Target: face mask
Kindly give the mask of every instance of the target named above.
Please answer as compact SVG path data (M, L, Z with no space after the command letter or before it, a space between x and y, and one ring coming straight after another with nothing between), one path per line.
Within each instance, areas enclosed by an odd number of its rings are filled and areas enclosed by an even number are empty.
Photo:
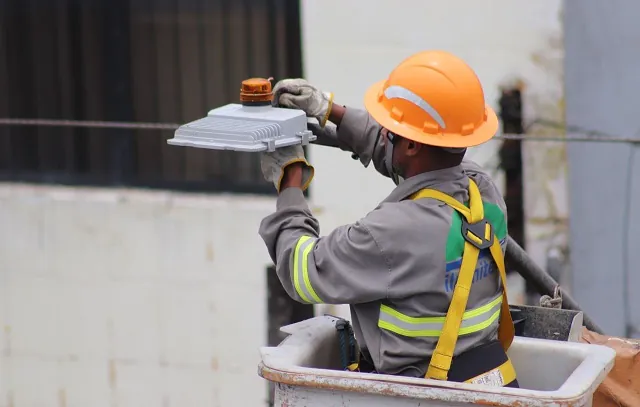
M401 175L401 170L393 167L393 158L394 142L396 139L394 133L388 132L387 139L385 143L385 155L383 160L387 171L390 177L396 186L400 184L404 179Z

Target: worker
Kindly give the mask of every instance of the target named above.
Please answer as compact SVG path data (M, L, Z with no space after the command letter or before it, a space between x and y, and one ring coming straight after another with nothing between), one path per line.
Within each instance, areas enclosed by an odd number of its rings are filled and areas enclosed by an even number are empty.
M514 331L506 294L504 255L507 233L506 206L496 185L480 166L464 157L466 149L490 140L499 128L497 115L485 102L482 86L474 71L460 58L444 51L423 51L405 59L383 80L371 86L364 97L365 110L335 104L331 93L323 92L303 79L284 79L274 86L274 104L304 110L307 116L316 118L322 130L331 122L337 126L337 141L341 149L353 152L366 168L372 161L378 172L394 181L396 187L375 209L354 223L338 227L325 236L319 235L319 223L312 213L303 194L313 178L315 169L306 159L301 146L282 148L263 155L261 165L265 179L274 183L278 193L276 211L262 220L259 232L267 247L281 283L292 298L302 303L349 304L354 332L361 350L360 367L368 365L374 373L513 387L519 387L514 369L506 353L513 339Z

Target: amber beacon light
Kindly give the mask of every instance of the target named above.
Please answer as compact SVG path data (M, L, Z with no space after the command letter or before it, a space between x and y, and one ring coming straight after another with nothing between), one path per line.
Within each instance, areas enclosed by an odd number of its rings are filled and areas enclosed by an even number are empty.
M270 77L269 79L259 78L253 78L247 79L242 82L240 93L240 101L245 106L259 106L270 105L273 99L272 87L271 82L274 79Z

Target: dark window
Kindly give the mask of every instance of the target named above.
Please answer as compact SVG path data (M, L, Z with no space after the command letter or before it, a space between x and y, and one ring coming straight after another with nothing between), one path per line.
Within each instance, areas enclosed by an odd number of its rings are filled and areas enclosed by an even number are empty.
M0 0L0 118L33 118L182 124L205 116L208 110L238 100L241 80L251 77L298 77L302 75L298 0L67 0L49 1L27 0L14 1ZM0 180L100 185L141 186L192 190L273 193L273 186L263 181L257 154L213 151L166 145L166 140L174 135L172 130L146 130L0 125Z

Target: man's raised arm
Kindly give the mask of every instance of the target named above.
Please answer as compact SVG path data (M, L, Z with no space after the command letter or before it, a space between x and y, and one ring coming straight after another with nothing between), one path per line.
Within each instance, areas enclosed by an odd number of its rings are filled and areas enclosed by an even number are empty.
M387 178L389 175L383 163L384 151L380 134L381 126L363 109L342 106L334 103L333 94L321 91L303 79L284 79L276 84L274 88L274 104L278 106L302 109L308 117L316 118L319 124L309 124L309 127L318 138L318 144L327 145L336 145L342 150L352 152L366 168L373 161L375 169Z

